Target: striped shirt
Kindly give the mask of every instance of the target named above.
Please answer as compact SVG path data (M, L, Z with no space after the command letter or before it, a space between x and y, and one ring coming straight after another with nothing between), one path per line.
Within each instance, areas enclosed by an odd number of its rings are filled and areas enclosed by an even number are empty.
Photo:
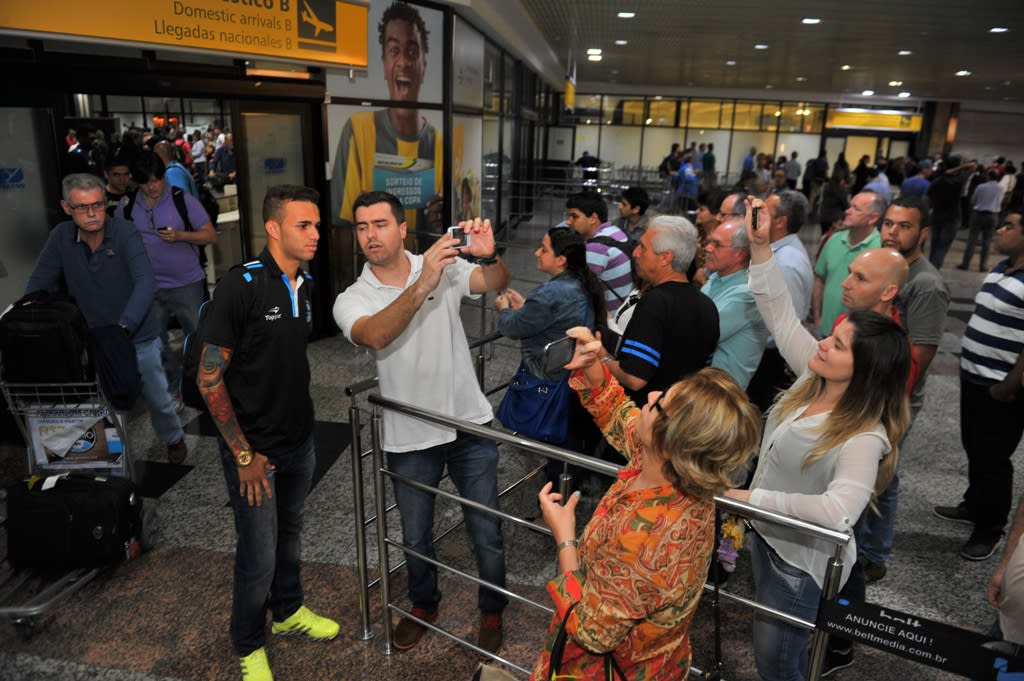
M1003 260L986 277L982 287L975 298L975 309L970 319L962 341L961 360L961 372L964 379L974 383L992 384L1004 380L1024 348L1024 267L1005 275L1010 260Z
M631 255L623 250L589 240L586 246L587 265L605 285L605 297L608 312L611 316L628 296L632 288ZM625 233L611 223L603 223L596 231L591 239L604 236L623 243L625 249L628 238Z

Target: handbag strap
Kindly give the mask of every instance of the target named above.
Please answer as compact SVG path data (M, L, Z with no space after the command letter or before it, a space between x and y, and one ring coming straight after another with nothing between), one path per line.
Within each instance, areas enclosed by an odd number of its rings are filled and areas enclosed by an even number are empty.
M567 610L560 625L551 651L549 665L549 681L561 681L561 667L568 636L566 629L567 621L578 602L574 602ZM627 676L615 659L613 652L603 653L604 660L605 676L606 681L615 681L619 678L623 681L628 681Z

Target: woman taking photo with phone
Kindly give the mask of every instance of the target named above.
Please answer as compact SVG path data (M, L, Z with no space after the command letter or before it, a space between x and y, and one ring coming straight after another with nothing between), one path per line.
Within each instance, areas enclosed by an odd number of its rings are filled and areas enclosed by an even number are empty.
M530 679L686 679L691 657L688 630L704 587L715 539L715 494L720 494L746 466L760 439L760 415L733 378L718 368L704 368L663 391L652 391L642 409L633 402L603 364L597 361L602 345L585 327L568 331L577 339L577 355L566 368L574 369L569 382L611 445L627 456L628 462L603 498L577 542L575 528L578 493L572 494L564 507L549 482L539 494L542 511L555 540L559 574L547 587L556 607L544 649Z
M578 326L594 329L595 320L605 320L606 312L602 285L586 264L586 251L584 238L568 227L556 227L547 231L535 252L537 269L549 275L550 279L536 288L525 298L513 289L507 289L496 298L495 305L498 310L498 330L505 337L521 341L522 369L530 375L547 381L561 382L568 376L561 364L544 368L544 346L564 337L567 329ZM569 395L568 435L565 440L550 443L587 453L597 444L596 431L579 425L589 426L589 419L574 396ZM549 463L549 480L557 480L562 468L561 462Z
M898 446L909 425L906 384L911 361L906 332L892 319L871 311L852 312L825 340L817 341L801 324L794 311L781 270L777 267L769 243L769 219L763 200L748 197L747 226L751 247L749 286L759 310L785 361L799 377L793 386L781 394L768 413L758 464L749 490L728 490L727 496L852 535L844 551L841 585L848 580L857 558L851 530L873 496L887 487L898 458ZM755 520L750 544L757 602L814 622L828 561L834 553L834 544ZM809 632L757 613L754 622L755 661L761 678L770 681L793 681L806 678Z

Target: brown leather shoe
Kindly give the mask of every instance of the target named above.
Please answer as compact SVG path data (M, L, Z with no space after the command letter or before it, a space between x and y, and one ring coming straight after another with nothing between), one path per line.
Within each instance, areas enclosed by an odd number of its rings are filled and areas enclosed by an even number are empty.
M420 623L407 617L402 617L393 631L393 646L399 650L407 650L413 648L427 631L427 627ZM412 607L411 614L429 623L434 623L438 617L438 609L431 613L419 607Z
M867 585L878 581L885 577L887 570L886 564L878 564L865 560L863 564L863 568L864 580Z
M186 460L187 454L187 447L184 437L178 442L167 446L168 461L173 464L182 464Z
M502 615L493 615L481 614L477 645L492 654L496 654L500 647L503 641Z

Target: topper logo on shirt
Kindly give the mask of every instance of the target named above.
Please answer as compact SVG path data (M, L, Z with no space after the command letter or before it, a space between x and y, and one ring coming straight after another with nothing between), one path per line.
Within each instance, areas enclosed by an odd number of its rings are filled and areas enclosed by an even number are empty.
M265 314L265 321L275 321L281 318L280 308L278 306L274 306L267 311L269 313Z

